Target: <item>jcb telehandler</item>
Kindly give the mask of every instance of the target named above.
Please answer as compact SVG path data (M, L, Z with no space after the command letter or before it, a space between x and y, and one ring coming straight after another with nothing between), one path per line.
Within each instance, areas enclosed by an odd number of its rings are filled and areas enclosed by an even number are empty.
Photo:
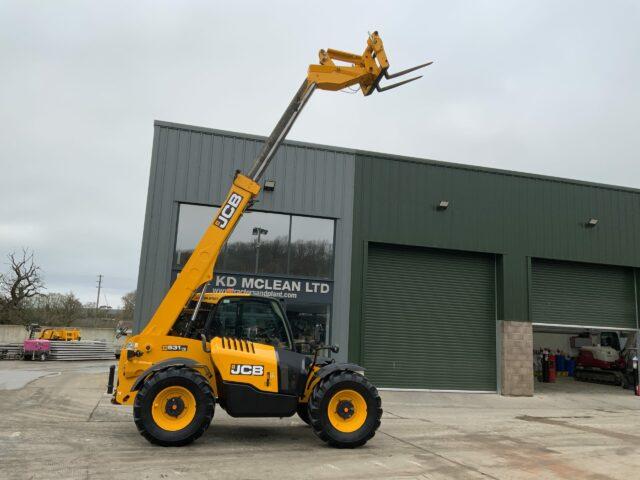
M307 76L247 174L236 172L230 191L181 272L144 329L128 339L120 355L113 403L133 405L134 419L139 432L152 443L165 446L183 446L200 437L210 425L216 403L234 417L288 417L296 413L311 426L318 437L336 447L359 447L375 435L382 414L381 401L376 389L363 375L363 368L355 364L341 363L317 356L321 350L339 351L337 346L319 347L311 357L294 351L291 330L280 301L236 292L214 293L208 290L217 257L241 216L255 201L261 189L259 182L268 165L306 103L316 89L336 91L358 84L365 97L376 91L385 91L420 78L416 77L385 87L379 86L382 78L391 79L426 66L431 62L392 75L388 73L389 66L381 38L375 32L370 34L363 54L359 55L330 49L319 53L319 64L310 65ZM114 366L110 373L109 390L113 391Z

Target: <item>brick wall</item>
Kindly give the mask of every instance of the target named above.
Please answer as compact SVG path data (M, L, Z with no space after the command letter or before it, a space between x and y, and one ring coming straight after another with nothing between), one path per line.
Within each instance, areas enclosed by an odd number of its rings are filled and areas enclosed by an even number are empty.
M533 396L534 387L532 351L533 349L533 330L530 322L508 321L502 321L501 336L502 349L501 356L501 374L502 394L512 396Z

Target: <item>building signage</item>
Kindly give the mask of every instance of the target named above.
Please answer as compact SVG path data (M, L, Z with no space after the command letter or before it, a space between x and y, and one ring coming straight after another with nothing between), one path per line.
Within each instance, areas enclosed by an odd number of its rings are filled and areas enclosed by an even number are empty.
M237 274L215 273L212 285L213 292L224 292L231 288L235 291L249 293L253 295L277 298L289 301L296 301L312 303L332 303L333 282L321 280L311 280L295 278Z

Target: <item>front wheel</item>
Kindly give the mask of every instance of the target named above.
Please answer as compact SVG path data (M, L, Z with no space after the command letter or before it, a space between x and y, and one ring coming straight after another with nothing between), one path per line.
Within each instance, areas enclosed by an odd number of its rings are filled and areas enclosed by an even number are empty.
M196 371L186 368L179 368L173 367L155 374L143 384L135 398L133 412L136 425L140 433L151 443L163 446L181 446L189 444L198 438L206 431L210 424L214 413L214 396L208 381Z
M343 371L331 375L320 381L314 390L309 403L309 416L314 432L318 437L332 446L340 448L352 448L364 445L367 441L373 437L380 424L382 413L381 400L376 388L363 376L354 372Z

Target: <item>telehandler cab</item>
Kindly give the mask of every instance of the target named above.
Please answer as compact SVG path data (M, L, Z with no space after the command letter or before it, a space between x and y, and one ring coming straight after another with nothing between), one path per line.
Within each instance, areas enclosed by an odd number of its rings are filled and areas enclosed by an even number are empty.
M181 272L144 329L127 339L120 356L115 392L113 386L115 366L111 367L108 391L113 394L112 403L133 405L134 419L139 432L152 443L165 446L182 446L190 443L202 435L211 423L216 403L234 417L287 417L296 414L311 426L318 437L333 446L346 448L361 446L373 437L380 424L382 409L377 389L363 376L363 367L319 357L318 353L326 349L337 354L338 346L319 347L311 357L294 351L290 327L280 301L236 292L214 293L209 290L217 257L244 211L251 206L259 194L261 177L304 106L316 88L335 91L358 84L365 97L375 91L385 91L420 78L416 77L385 87L379 86L382 78L394 78L426 66L431 62L392 75L388 73L389 66L381 38L375 32L370 34L363 55L358 55L330 49L319 53L319 64L309 66L307 76L246 175L237 171L230 191ZM336 65L335 60L348 65Z

